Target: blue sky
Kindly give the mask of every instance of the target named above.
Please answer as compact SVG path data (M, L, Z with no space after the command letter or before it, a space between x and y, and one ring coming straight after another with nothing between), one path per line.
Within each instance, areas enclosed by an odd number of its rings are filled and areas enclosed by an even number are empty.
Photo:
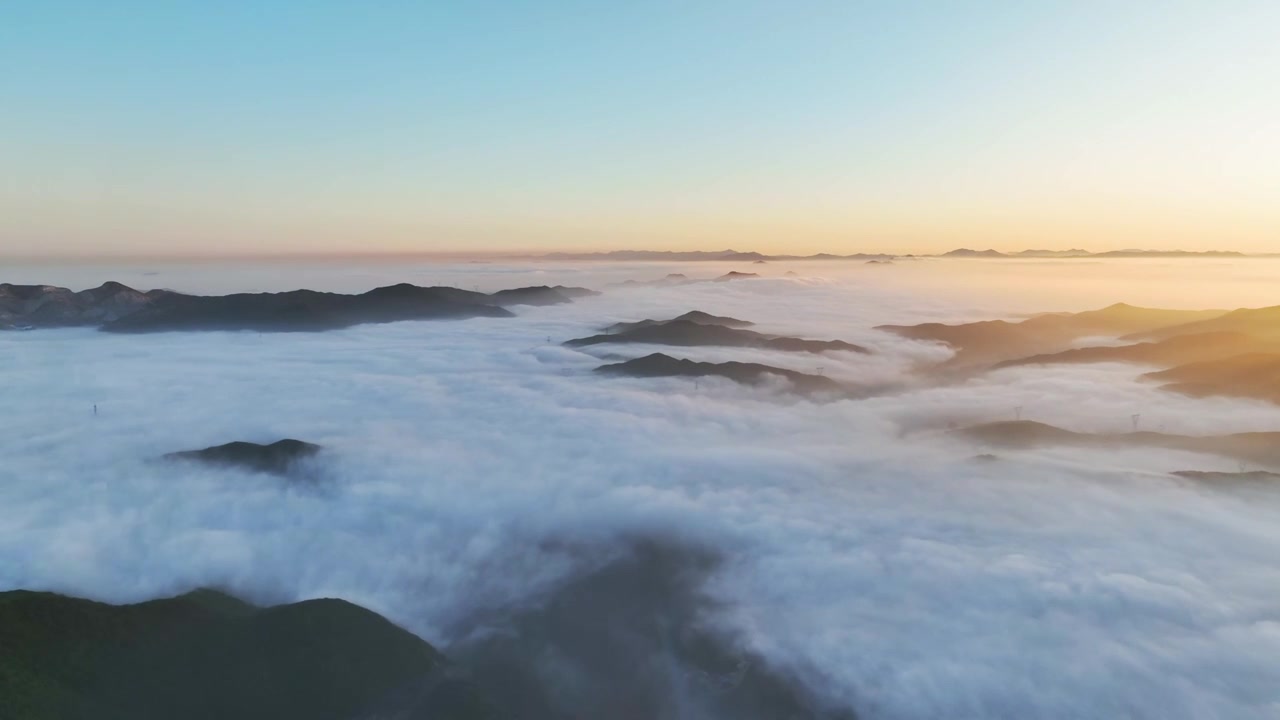
M0 6L0 154L0 254L107 254L733 247L778 251L929 250L964 245L1007 247L1231 247L1280 251L1280 143L1274 130L1280 123L1280 4L1267 2L508 2L81 2L18 0Z

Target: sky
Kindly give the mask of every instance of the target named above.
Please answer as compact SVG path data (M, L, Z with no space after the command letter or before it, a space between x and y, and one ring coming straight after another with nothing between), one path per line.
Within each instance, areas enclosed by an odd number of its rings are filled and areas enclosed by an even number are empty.
M1280 253L1280 4L1266 1L1182 2L759 2L754 0L612 3L561 0L537 2L190 2L10 0L0 13L0 256L62 256L453 252L729 248L779 253L883 251L934 252L958 247L1227 249Z

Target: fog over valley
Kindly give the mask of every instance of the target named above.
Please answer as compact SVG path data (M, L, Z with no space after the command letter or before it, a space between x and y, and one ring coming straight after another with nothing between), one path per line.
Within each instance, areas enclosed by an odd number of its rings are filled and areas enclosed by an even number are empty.
M270 300L286 310L260 310L261 296L225 311L256 324L202 326L209 315L146 332L104 332L97 320L72 327L39 327L30 303L12 299L12 330L0 331L4 376L0 422L0 590L45 591L122 606L207 589L262 607L333 597L380 615L438 650L451 681L489 703L496 717L760 718L1259 718L1280 715L1280 437L1270 316L1227 313L1280 305L1280 259L926 259L872 265L848 262L299 262L12 264L0 282L86 290L114 280L134 290L175 292L142 312L186 313L198 296L309 290L355 297L387 286L452 287L467 313L424 317L416 290L359 318L346 308L306 328L283 323L337 306ZM435 658L412 673L436 673L429 690L395 681L351 717L406 717L443 697ZM1220 332L1212 353L1187 340L1132 351L1100 349ZM916 327L1007 320L998 330Z

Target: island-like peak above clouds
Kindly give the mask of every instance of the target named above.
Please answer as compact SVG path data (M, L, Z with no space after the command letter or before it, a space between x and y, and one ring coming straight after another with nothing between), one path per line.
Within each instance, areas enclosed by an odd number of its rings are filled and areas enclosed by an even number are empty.
M993 249L981 250L975 250L967 248L960 248L942 254L942 257L984 258L1001 257L1006 257L1006 254Z
M718 282L722 282L754 278L758 278L760 276L756 273L731 271L715 279Z
M598 291L578 287L558 286L536 286L498 291L487 296L498 305L548 305L561 304L578 298L599 295Z
M752 322L725 316L717 316L696 310L688 312L669 320L658 320L648 319L632 322L623 322L615 323L605 328L607 332L613 333L622 332L638 328L666 324L674 322L690 322L705 325L716 325L725 327L740 328L752 326Z
M128 316L165 295L165 291L140 292L117 282L108 282L98 287L77 292L61 287L45 285L17 285L0 282L0 329L48 327L63 327L100 324Z
M565 345L577 347L609 343L642 343L681 346L709 346L754 347L788 351L811 352L821 352L834 350L867 353L866 348L840 340L813 340L769 335L736 328L677 319L657 324L641 325L618 332L591 336L567 341Z
M403 284L376 289L356 296L301 290L279 293L236 294L222 296L172 296L102 327L105 331L127 333L186 330L254 330L262 332L332 330L360 324L413 320L482 317L511 317L512 313L487 301L487 297L451 288L424 288Z
M1169 474L1185 479L1213 483L1232 483L1247 482L1252 483L1261 482L1274 483L1280 480L1280 473L1264 471L1252 471L1228 472L1206 471L1183 470L1175 471Z
M992 447L1025 448L1060 445L1064 446L1119 447L1154 447L1217 455L1263 465L1272 468L1280 468L1280 432L1258 432L1211 436L1191 436L1144 431L1109 434L1080 433L1040 422L1022 420L997 422L973 426L954 431L955 435Z
M1097 346L1071 349L1059 352L1040 354L997 363L995 368L1042 364L1073 364L1103 362L1127 362L1171 366L1203 361L1223 359L1246 353L1262 351L1280 351L1280 342L1260 338L1242 333L1228 332L1208 332L1173 337L1165 340L1116 346Z
M1226 314L1226 310L1207 310L1199 311L1152 309L1118 303L1102 309L1077 313L1055 313L1040 315L1018 322L995 320L952 325L937 323L927 323L910 326L885 325L878 328L907 338L943 342L955 349L957 353L947 365L952 368L979 366L1064 350L1076 339L1091 336L1118 336L1151 331L1174 325L1210 319Z
M4 672L0 672L0 717L38 720L211 718L344 720L370 718L481 720L495 717L492 706L472 683L459 678L447 660L434 647L370 610L338 599L320 599L262 608L210 589L133 605L111 605L51 593L14 591L0 593L0 647L4 647Z
M538 286L505 290L489 294L448 287L421 287L405 283L383 287L353 295L302 290L276 293L243 293L219 296L189 295L166 290L155 290L143 293L113 281L96 288L79 292L53 286L0 284L0 330L84 326L98 326L109 332L131 333L181 330L323 331L361 324L411 320L512 316L505 306L562 304L597 293L584 288Z
M214 465L237 467L264 473L286 475L298 461L315 455L321 451L321 446L299 440L287 438L268 444L237 441L197 450L175 452L165 455L165 459L194 461Z
M643 357L619 363L604 365L596 369L598 373L636 377L723 377L744 384L757 384L765 382L771 377L785 378L795 391L802 393L836 393L845 389L837 382L824 376L804 373L762 364L741 362L698 362L687 359L678 359L662 353L654 353Z

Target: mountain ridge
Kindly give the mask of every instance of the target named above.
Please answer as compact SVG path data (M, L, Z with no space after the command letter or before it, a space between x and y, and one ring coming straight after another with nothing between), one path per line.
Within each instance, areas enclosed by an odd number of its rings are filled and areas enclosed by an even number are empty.
M636 343L681 346L755 347L779 350L816 353L833 350L867 353L867 348L838 340L813 340L769 335L739 328L716 324L706 324L685 320L672 320L660 323L636 326L617 332L613 332L568 340L564 344L571 347L579 347L609 343Z
M98 287L76 292L59 286L0 284L0 330L27 330L64 327L96 327L107 332L132 333L180 330L255 330L261 332L323 331L363 324L415 320L513 316L506 306L562 304L600 293L585 288L544 285L503 290L488 294L449 287L422 287L404 283L379 287L356 295L303 289L271 293L235 293L224 295L195 295L166 290L139 291L112 280Z
M981 424L955 430L951 434L996 447L1015 448L1032 448L1046 446L1133 447L1152 447L1217 455L1260 464L1273 468L1280 468L1280 432L1255 432L1205 436L1192 436L1140 430L1112 434L1076 432L1045 423L1028 420L1015 420Z
M1231 258L1272 257L1270 253L1249 254L1237 251L1215 250L1202 251L1130 249L1094 252L1081 249L1056 250L1028 249L1015 251L977 250L966 248L957 248L952 250L938 253L909 253L863 252L845 254L823 253L804 255L746 252L729 249L721 251L683 251L625 250L586 252L557 252L538 255L517 256L517 259L556 261L688 262L737 262L827 260L844 260L859 261L909 258L1038 259L1124 258Z
M473 686L456 676L444 656L430 644L370 610L340 599L318 599L261 608L224 593L209 589L122 606L52 593L17 590L0 594L0 717L28 720L86 720L104 718L213 720L233 717L247 720L393 718L401 720L478 720L495 716L489 704Z
M653 353L640 358L598 367L595 372L603 374L636 377L723 377L742 384L755 385L765 382L769 376L784 378L796 391L803 394L839 392L844 389L839 383L827 377L755 363L741 362L702 362L677 358L661 353Z

